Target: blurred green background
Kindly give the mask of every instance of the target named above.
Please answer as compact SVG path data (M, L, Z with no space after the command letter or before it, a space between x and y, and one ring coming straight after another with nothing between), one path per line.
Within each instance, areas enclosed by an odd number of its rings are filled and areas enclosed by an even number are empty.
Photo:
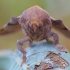
M44 10L48 11L49 14L53 17L57 19L62 19L65 25L69 28L70 28L70 23L69 25L70 21L70 0L0 0L0 28L6 23L8 22L11 16L19 16L23 11L32 6L37 5L38 5L44 9ZM23 31L21 31L17 32L17 33L5 36L0 36L0 49L13 49L13 51L16 47L16 41L19 39L23 38L24 36L22 32ZM60 38L60 44L62 44L64 46L70 51L70 40L69 39L64 37L64 36L59 33L58 34ZM57 32L56 30L55 32Z

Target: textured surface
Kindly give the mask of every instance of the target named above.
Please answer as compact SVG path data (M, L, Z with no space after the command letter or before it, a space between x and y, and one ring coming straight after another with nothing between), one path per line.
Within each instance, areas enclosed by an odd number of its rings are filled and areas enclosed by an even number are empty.
M0 65L1 65L0 67L2 66L1 64L3 63L3 66L5 66L5 68L8 67L7 70L33 70L35 68L35 65L39 65L42 61L48 63L49 62L51 63L49 60L49 59L44 60L45 57L50 53L50 51L56 53L56 54L59 54L60 53L61 55L60 56L69 63L69 65L65 69L62 69L61 68L55 65L55 67L54 64L51 65L54 67L54 70L70 70L70 54L68 53L61 52L56 49L55 46L52 43L40 42L40 43L36 43L36 44L34 43L34 44L32 44L32 47L28 48L26 50L27 51L27 60L22 67L20 67L20 64L22 60L21 59L22 58L22 53L20 51L16 50L15 53L13 52L13 54L11 54L12 52L8 54L8 55L6 54L5 57L2 56L3 58L6 58L7 57L8 61L6 59L4 59L4 61L2 62L2 61L0 61ZM9 54L13 55L13 57L9 55ZM6 61L5 63L3 63L4 61ZM5 66L7 64L7 66ZM12 65L10 66L10 65ZM7 56L6 56L7 55ZM10 61L9 60L10 60ZM9 65L9 66L8 65ZM4 67L3 67L4 68ZM5 69L6 70L6 69Z
M70 65L70 59L69 61L70 57L68 53L66 53L58 51L52 43L41 42L39 43L34 44L33 43L32 48L30 48L26 49L27 53L27 59L26 63L22 66L24 70L26 69L27 70L27 68L30 68L32 70L34 69L35 65L39 65L41 62L42 61L43 61L46 56L51 52L49 51L59 54L60 53L62 57L63 58L68 62L69 62ZM17 50L16 54L17 52L18 54L18 56L22 56L20 51L19 54ZM19 57L18 60L16 57L16 59L19 63L20 65L21 61L18 61ZM67 69L65 70L69 70L68 69L70 66L65 68ZM56 68L59 69L61 68L55 67L55 69L56 70ZM47 58L46 62L49 62ZM55 59L56 59L56 58L55 57Z

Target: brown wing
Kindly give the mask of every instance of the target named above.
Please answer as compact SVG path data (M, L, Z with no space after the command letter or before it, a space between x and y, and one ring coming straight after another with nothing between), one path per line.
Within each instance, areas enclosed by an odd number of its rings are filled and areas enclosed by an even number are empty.
M53 27L64 35L70 38L70 29L67 28L62 21L63 20L56 20L52 19L52 25Z
M21 29L21 25L20 27L18 20L19 20L19 17L13 17L15 16L11 17L10 21L6 24L0 29L0 35L4 35L12 33L17 31Z

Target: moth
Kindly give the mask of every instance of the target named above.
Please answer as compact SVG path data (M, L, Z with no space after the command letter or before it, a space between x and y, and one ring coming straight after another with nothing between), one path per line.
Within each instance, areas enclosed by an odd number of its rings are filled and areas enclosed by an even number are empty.
M63 20L57 20L51 17L48 13L49 12L47 12L40 7L38 6L34 6L30 8L29 8L23 12L20 16L16 17L15 16L11 17L10 21L6 24L0 29L0 35L4 35L12 33L17 31L21 29L22 29L23 33L25 34L25 38L21 39L17 41L17 48L24 54L22 58L23 60L21 64L21 67L26 60L26 52L23 46L23 43L27 41L29 42L29 44L30 46L33 41L37 41L46 40L48 42L50 37L53 37L54 43L57 49L63 52L67 52L67 51L63 46L59 44L59 39L58 34L52 31L52 26L54 28L66 36L70 38L70 30L66 27L62 21Z

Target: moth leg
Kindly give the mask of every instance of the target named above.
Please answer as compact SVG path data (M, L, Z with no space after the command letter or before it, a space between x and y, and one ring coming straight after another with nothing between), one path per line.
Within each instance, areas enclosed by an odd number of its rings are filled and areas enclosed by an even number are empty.
M31 47L32 42L30 39L27 43L29 47L30 45Z
M57 34L58 33L51 32L47 34L46 33L45 39L50 38L48 37L53 37L54 43L57 49L62 52L67 52L67 51L63 46L59 44L59 38Z
M24 47L23 48L23 43L27 41L29 41L29 37L26 37L17 41L17 47L23 54L23 58L22 56L23 62L22 60L21 67L23 64L26 60L26 51Z

